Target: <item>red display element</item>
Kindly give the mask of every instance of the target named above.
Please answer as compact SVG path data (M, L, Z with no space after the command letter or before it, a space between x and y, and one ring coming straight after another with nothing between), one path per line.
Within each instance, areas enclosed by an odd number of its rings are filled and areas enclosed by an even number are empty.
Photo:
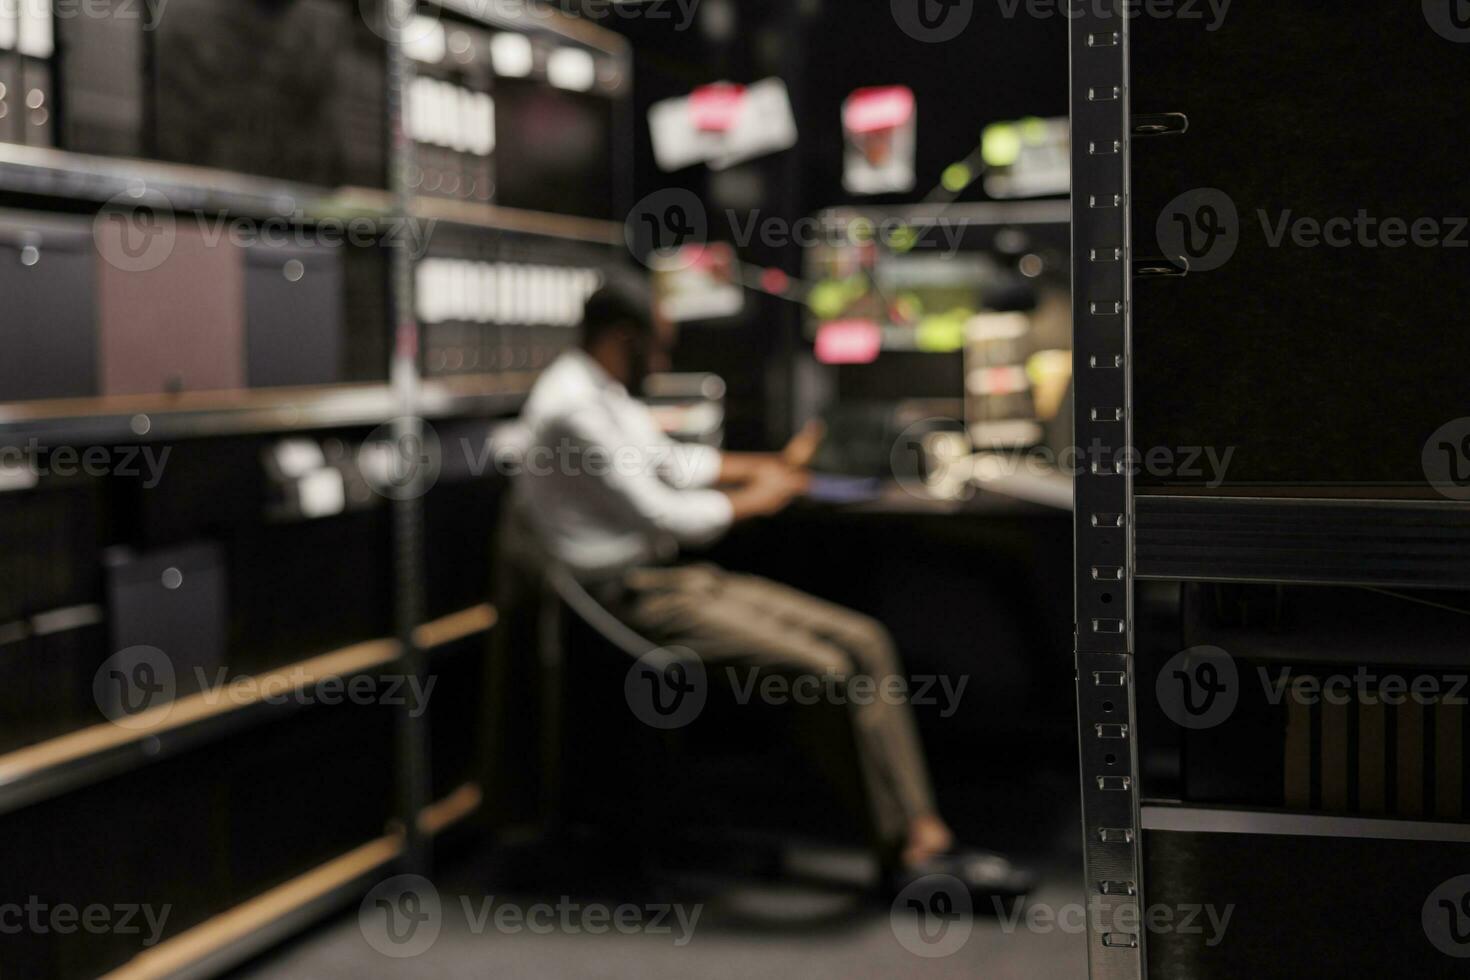
M696 129L702 132L727 133L734 125L744 104L745 89L743 85L722 82L698 87L691 93L689 105L690 117Z
M789 287L790 281L788 275L778 268L769 268L762 271L760 281L761 288L768 293L776 295L783 295Z
M862 364L871 363L877 359L882 345L881 329L876 322L869 320L843 320L826 323L819 327L815 342L815 355L818 361L825 364Z
M889 130L894 130L906 124L913 118L915 107L915 97L912 90L902 85L860 89L852 93L845 103L843 113L844 125L850 134L864 135Z

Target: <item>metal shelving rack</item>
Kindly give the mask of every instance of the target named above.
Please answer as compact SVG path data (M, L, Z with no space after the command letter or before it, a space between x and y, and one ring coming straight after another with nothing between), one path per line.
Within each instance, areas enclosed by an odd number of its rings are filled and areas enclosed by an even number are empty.
M491 418L515 413L534 379L526 372L427 380L419 374L420 334L414 298L415 257L403 241L394 241L389 257L392 356L388 383L0 403L0 447L70 442L159 441L390 424L402 453L411 453L426 420L469 416ZM416 196L404 178L415 155L405 116L414 67L399 38L418 0L385 0L390 187L386 189L318 187L214 169L0 143L0 193L103 205L119 195L161 192L175 209L222 210L248 217L300 216L301 220L372 218L386 228L394 221L425 220L542 240L615 247L624 241L619 223ZM406 703L397 720L394 765L397 787L393 821L386 834L147 951L112 974L130 978L217 976L354 900L389 873L430 869L432 840L473 814L482 804L480 787L468 783L441 800L430 800L430 760L425 715ZM173 716L142 734L103 724L0 755L0 815L11 812L258 726L295 709L266 702L216 705L189 698L169 706ZM421 474L417 469L393 502L394 634L291 664L262 676L290 675L302 686L389 668L423 677L439 649L495 628L496 611L485 604L425 623L425 552ZM630 76L629 48L620 36L547 7L537 9L533 27L621 57ZM525 5L441 0L443 10L497 27L528 29ZM626 99L618 101L615 142L621 156L631 137ZM618 199L627 196L626 172L616 178Z
M1169 942L1157 933L1151 958L1144 909L1155 903L1210 897L1222 876L1236 887L1220 889L1222 900L1239 903L1261 885L1229 861L1294 849L1344 862L1311 888L1255 904L1255 922L1281 931L1248 933L1237 956L1275 957L1275 973L1326 968L1305 958L1379 948L1385 961L1401 954L1407 970L1422 948L1396 948L1394 940L1420 942L1420 892L1390 916L1379 899L1394 885L1417 881L1413 874L1454 874L1470 836L1459 806L1460 773L1448 780L1455 806L1439 813L1425 803L1425 784L1409 782L1417 808L1248 803L1223 790L1197 796L1170 786L1153 709L1155 672L1184 625L1183 583L1294 587L1300 592L1470 589L1470 504L1431 498L1419 484L1319 484L1292 486L1234 483L1224 487L1135 490L1129 460L1134 458L1133 283L1184 273L1171 262L1135 258L1130 214L1133 141L1163 135L1156 118L1130 115L1131 67L1146 70L1144 43L1159 27L1111 3L1079 5L1070 21L1075 424L1083 464L1076 479L1075 630L1079 754L1087 895L1089 976L1095 980L1140 980L1149 975L1195 975L1169 956ZM1466 663L1449 630L1426 649L1422 636L1391 620L1374 626L1375 650L1337 643L1355 620L1324 631L1322 620L1305 620L1252 635L1247 628L1214 627L1195 641L1219 643L1240 659L1346 670L1392 664L1430 672ZM1408 761L1426 767L1433 731L1410 731ZM1322 766L1320 717L1317 732L1296 736L1309 766ZM1220 851L1164 851L1163 841L1226 840ZM1350 745L1345 730L1334 761L1349 768L1361 766L1356 739ZM1382 859L1385 841L1412 844L1430 870L1409 867L1405 847ZM1272 56L1293 63L1300 53L1284 43ZM1130 35L1136 27L1140 60L1131 63ZM1173 328L1150 317L1142 330ZM1353 941L1334 949L1337 934L1351 933ZM1451 728L1453 753L1460 752L1459 728ZM1216 139L1244 135L1217 126ZM1212 972L1239 966L1222 958ZM1150 762L1145 786L1140 751ZM1310 908L1340 898L1342 907ZM1436 963L1450 976L1454 959Z
M1072 133L1072 185L1075 419L1076 442L1091 453L1076 479L1075 590L1076 669L1086 888L1100 910L1088 923L1088 956L1092 980L1141 980L1144 957L1139 911L1143 908L1133 609L1133 479L1122 462L1131 446L1131 253L1128 203L1130 119L1127 95L1129 19L1112 4L1083 5L1070 20Z

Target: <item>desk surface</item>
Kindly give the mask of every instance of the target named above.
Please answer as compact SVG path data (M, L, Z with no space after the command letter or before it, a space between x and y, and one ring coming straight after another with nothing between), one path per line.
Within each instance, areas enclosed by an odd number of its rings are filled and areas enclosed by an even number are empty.
M804 500L797 506L800 513L826 512L842 514L866 515L1026 515L1071 512L1071 477L1058 472L1047 476L1016 474L993 480L978 480L973 493L967 499L942 499L896 481L885 481L876 499L847 503Z

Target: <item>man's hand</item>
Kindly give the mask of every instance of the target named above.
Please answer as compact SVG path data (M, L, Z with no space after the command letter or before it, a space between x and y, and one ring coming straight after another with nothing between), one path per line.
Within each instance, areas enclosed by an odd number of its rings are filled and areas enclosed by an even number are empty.
M727 491L734 511L734 518L737 522L751 518L773 515L783 510L797 497L805 493L809 485L809 474L780 463L770 462L755 468L748 481L738 488Z
M805 469L811 465L826 436L826 425L821 419L812 419L792 438L780 455L781 461L790 467Z

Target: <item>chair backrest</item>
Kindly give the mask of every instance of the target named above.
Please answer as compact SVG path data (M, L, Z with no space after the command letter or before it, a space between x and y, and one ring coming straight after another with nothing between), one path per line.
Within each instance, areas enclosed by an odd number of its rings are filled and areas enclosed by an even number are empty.
M565 566L553 562L547 569L547 582L553 593L563 606L610 645L631 659L637 660L654 654L662 648L626 625L595 599Z
M519 579L516 588L522 596L539 594L539 602L555 601L610 647L632 660L647 658L657 670L665 665L657 661L661 646L642 636L621 621L589 592L570 570L547 552L535 532L524 496L514 492L507 504L502 535L506 558L503 572ZM688 657L669 652L669 663ZM549 623L543 608L542 624Z

